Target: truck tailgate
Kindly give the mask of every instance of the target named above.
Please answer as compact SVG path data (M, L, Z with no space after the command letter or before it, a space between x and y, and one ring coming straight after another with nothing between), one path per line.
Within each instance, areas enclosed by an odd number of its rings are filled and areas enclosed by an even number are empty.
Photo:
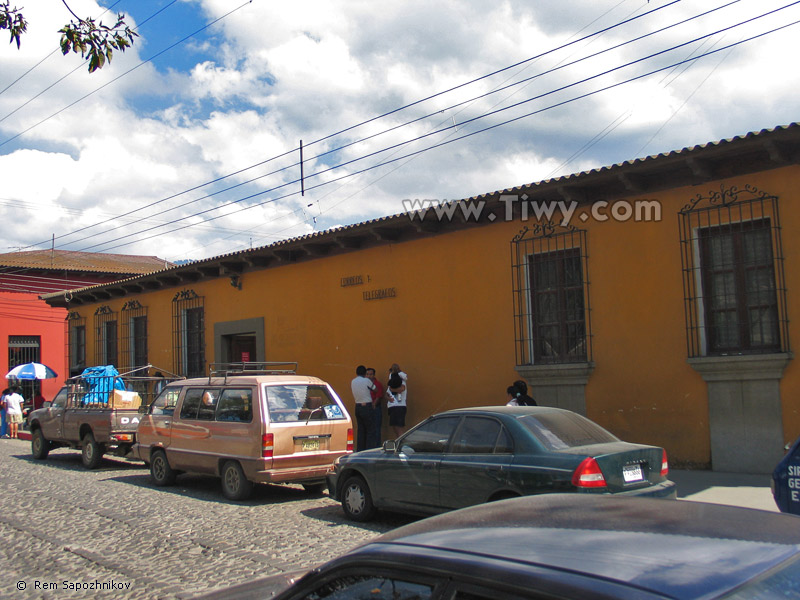
M139 424L140 416L137 409L115 409L110 411L110 421L111 431L118 432L128 432L135 433Z

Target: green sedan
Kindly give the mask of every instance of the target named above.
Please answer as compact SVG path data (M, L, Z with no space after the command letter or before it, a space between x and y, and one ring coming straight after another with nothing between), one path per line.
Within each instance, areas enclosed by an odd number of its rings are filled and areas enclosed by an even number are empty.
M521 407L495 406L451 410L430 417L397 439L385 442L383 447L346 455L337 460L327 480L330 496L341 502L346 516L352 520L365 521L371 519L378 509L418 514L433 514L506 498L545 493L568 492L676 498L676 485L667 479L668 465L666 451L660 447L624 442L592 421L571 411L546 407Z

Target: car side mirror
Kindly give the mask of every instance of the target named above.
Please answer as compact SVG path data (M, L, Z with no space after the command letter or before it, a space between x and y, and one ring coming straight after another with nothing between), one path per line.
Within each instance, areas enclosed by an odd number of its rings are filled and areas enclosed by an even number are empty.
M138 413L141 414L147 414L149 411L149 406L147 405L140 405L138 408Z
M396 442L395 440L388 440L383 443L383 451L386 452L391 453L395 453L397 449Z
M47 408L51 407L52 403L51 401L46 401L42 403L42 408Z

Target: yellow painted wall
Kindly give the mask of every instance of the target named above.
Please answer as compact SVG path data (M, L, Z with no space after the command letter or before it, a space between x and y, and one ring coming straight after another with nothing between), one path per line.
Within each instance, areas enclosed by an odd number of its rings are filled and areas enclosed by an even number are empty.
M266 356L258 360L299 362L299 372L321 376L332 384L352 412L354 406L349 387L356 365L374 366L383 380L390 364L397 361L409 376L409 426L437 411L455 407L505 403L505 388L518 377L515 369L510 242L524 224L501 222L410 242L398 243L242 275L242 290L232 287L227 277L134 296L148 309L149 354L152 364L172 370L172 300L178 290L191 289L205 298L206 360L214 363L213 323L261 317L265 319ZM749 184L780 197L789 317L800 315L799 246L800 216L793 182L800 176L799 167L788 167L764 173L646 196L661 201L663 220L655 223L575 221L587 231L594 369L586 389L587 415L625 440L666 446L673 464L708 464L710 460L707 390L704 380L688 365L677 211L695 196L726 186ZM800 433L798 406L800 367L792 360L781 383L786 441ZM101 304L118 311L130 297L75 309L87 319L87 357L94 357L92 312ZM394 287L396 298L363 301L362 292ZM365 284L341 287L341 278L361 275ZM800 331L793 327L790 338L800 341Z

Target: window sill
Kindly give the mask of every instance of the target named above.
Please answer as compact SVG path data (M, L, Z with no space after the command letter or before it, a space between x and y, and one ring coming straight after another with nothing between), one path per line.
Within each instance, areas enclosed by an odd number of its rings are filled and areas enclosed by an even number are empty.
M792 353L778 353L774 354L760 354L729 356L713 356L690 358L686 362L701 375L705 381L730 381L780 379L785 368L792 358Z
M594 369L594 362L585 362L583 363L547 364L541 365L519 365L515 367L516 371L530 383L534 385L546 385L550 386L559 385L586 385Z

